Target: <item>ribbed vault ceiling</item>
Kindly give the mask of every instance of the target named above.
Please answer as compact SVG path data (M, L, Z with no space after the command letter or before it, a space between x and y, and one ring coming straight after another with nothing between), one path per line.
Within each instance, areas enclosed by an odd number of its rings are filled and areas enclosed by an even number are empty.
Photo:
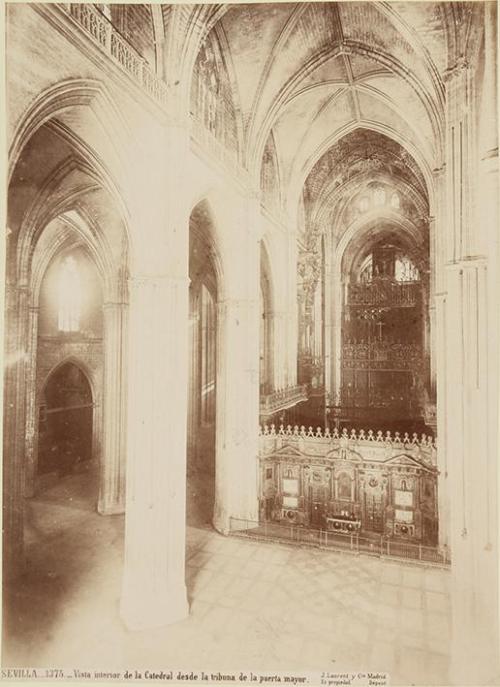
M471 28L482 3L460 2L366 2L282 3L176 6L162 14L167 25L175 13L177 42L182 26L187 39L198 31L200 45L210 30L216 31L232 85L235 109L241 121L243 162L258 179L263 152L271 134L274 138L283 202L287 208L296 203L309 172L330 147L347 134L359 128L376 131L398 142L414 159L428 181L433 169L441 165L444 111L444 82L446 70L467 50L473 32Z

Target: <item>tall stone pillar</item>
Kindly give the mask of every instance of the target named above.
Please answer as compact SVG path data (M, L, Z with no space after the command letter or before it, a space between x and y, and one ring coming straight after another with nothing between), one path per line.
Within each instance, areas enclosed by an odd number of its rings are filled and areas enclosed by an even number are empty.
M227 225L221 228L225 245L222 250L231 257L225 264L224 286L218 305L216 428L216 465L214 527L220 532L225 533L232 529L245 529L248 521L258 521L257 479L258 475L259 373L260 265L260 241L258 221L260 210L258 203L252 199L234 198L233 214L227 216ZM234 235L233 226L241 226L238 240L240 247L238 251L233 248ZM239 263L237 254L244 263Z
M495 112L495 34L494 3L484 3L485 30L484 69L461 62L449 73L447 83L447 155L446 176L448 195L446 298L446 416L446 437L450 486L452 570L451 583L453 623L451 681L456 684L496 684L500 676L498 506L498 285L497 281L498 235L498 212L496 194L492 189L497 182L498 166L498 142L488 155L488 146L477 145L496 131L496 121L484 118L484 112ZM475 112L479 108L479 130Z
M245 529L248 521L258 521L257 488L259 397L258 338L258 301L228 299L218 303L217 397L216 448L216 470L214 526L219 532L226 534L232 529Z
M139 629L165 625L183 619L188 613L185 579L186 426L188 374L187 332L188 310L188 280L155 275L136 276L130 280L128 375L127 460L125 555L121 613L129 629Z
M288 287L288 312L289 314L287 322L287 365L286 386L295 386L297 383L297 365L299 345L299 314L297 296L298 291L297 268L298 257L297 240L297 231L293 229L289 232L288 245L288 260L287 273L289 282Z
M342 278L340 257L335 255L332 270L332 275L330 287L332 308L331 345L331 363L332 373L331 400L334 405L340 405L342 401L342 312L346 288Z
M103 305L104 319L104 374L103 397L103 447L100 470L100 487L98 503L98 512L104 515L123 513L125 508L126 433L126 385L125 381L126 351L125 338L127 305L121 302L108 302Z
M436 280L437 262L438 258L436 254L438 249L436 234L436 218L434 216L429 218L429 235L430 253L428 301L426 304L428 315L428 337L426 337L426 353L429 357L429 379L431 399L435 401L436 395L436 351L436 305L435 301L436 287ZM427 317L427 313L424 311L424 317Z
M447 354L450 364L447 368L447 422L446 433L449 461L451 520L453 638L452 649L452 679L460 684L488 684L498 669L498 581L497 454L489 439L488 414L488 391L487 326L486 321L487 267L484 259L471 259L450 267L447 300Z
M322 275L324 299L323 318L324 361L325 406L329 407L334 401L333 378L332 364L333 352L332 348L333 340L333 331L332 314L333 310L331 282L332 282L332 256L331 236L330 232L326 232L324 236L324 274Z
M125 547L121 605L121 616L129 629L153 628L173 623L187 617L188 611L185 577L186 490L187 405L188 391L188 296L189 212L186 199L188 152L187 127L180 124L155 131L145 130L135 156L136 166L130 180L131 240L127 332L127 408L126 431L127 459L126 482ZM144 150L144 140L150 146Z
M199 374L200 338L200 315L198 303L199 301L199 284L191 283L189 291L189 358L190 362L189 377L188 416L187 445L187 449L189 457L195 457L195 453L197 446L197 432L199 424L200 384Z
M8 283L6 287L5 300L4 394L3 459L3 557L3 569L4 581L15 577L23 572L25 563L23 542L24 514L25 442L26 400L25 377L25 364L28 312L28 290L26 286Z
M38 430L37 379L37 358L38 322L39 308L32 305L29 309L28 324L28 330L29 336L26 359L26 419L25 442L25 481L24 494L26 498L34 496L36 487L38 436Z
M437 456L439 473L438 478L439 539L439 545L444 549L449 548L450 544L449 538L450 522L450 499L448 473L447 420L447 404L446 400L447 390L447 369L450 362L446 345L447 337L446 308L446 293L435 294L435 308L436 336L435 340L436 352L435 357L438 374L436 378L437 414L437 437L438 445Z
M436 399L436 427L438 447L437 456L439 473L438 478L439 544L444 549L450 548L450 491L448 463L447 428L447 368L450 363L447 350L446 297L447 282L445 265L447 260L446 249L446 230L448 226L446 214L446 198L445 169L444 165L434 171L434 214L430 219L429 231L430 247L430 368L431 400Z
M271 317L272 336L270 337L272 348L270 354L273 360L272 368L273 390L282 389L286 387L286 347L287 341L286 328L287 320L285 312L278 310L273 310Z

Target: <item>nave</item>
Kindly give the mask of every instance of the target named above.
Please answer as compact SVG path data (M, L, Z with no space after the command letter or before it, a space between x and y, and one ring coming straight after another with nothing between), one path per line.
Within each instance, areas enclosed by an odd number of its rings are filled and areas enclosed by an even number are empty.
M297 670L361 667L388 671L393 683L500 684L500 617L498 421L498 182L496 2L321 2L233 4L175 4L7 3L8 177L6 231L3 492L3 571L7 631L3 634L5 659L23 664L71 661L122 665L171 662L166 645L185 663L230 660L249 669L296 663ZM433 552L427 561L452 561L448 572L380 560L242 541L250 522L255 530L285 528L311 537L363 539L388 556L402 550ZM446 579L450 602L443 600L444 590L427 584Z

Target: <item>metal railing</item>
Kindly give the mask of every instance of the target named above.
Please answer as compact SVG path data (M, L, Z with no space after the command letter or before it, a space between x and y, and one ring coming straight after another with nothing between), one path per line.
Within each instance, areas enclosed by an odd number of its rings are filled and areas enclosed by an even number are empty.
M231 518L230 527L230 535L256 540L304 546L309 546L357 555L364 554L389 559L403 559L410 563L448 567L451 561L448 550L389 538L379 535L365 535L361 533L344 533L306 527L294 524L285 524L265 521L261 522L235 518Z
M420 282L399 282L387 277L380 277L364 284L358 284L354 283L348 285L348 301L350 306L398 306L413 307L419 302L421 287Z
M296 404L307 400L307 387L304 385L299 385L275 391L269 394L261 396L260 401L260 411L261 415L270 415L279 411L290 407Z

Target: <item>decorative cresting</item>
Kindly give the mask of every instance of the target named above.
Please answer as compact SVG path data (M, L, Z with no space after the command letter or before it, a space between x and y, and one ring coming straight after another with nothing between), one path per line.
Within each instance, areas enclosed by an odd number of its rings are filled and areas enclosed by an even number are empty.
M96 43L140 85L141 85L152 98L163 105L167 104L168 90L166 84L153 73L146 61L113 27L110 21L90 3L71 3L59 5Z
M260 415L271 415L280 411L296 405L296 404L307 400L307 387L303 384L274 391L267 395L261 396L260 401Z
M368 460L388 458L401 453L409 454L429 466L437 468L437 440L430 435L423 434L419 437L417 433L410 434L406 432L401 436L400 432L395 433L369 430L343 429L340 433L335 427L334 430L301 426L280 425L278 430L274 424L269 425L265 424L259 428L261 457L273 453L276 449L295 441L301 441L305 453L317 455L326 455L334 449L343 449L356 452Z

